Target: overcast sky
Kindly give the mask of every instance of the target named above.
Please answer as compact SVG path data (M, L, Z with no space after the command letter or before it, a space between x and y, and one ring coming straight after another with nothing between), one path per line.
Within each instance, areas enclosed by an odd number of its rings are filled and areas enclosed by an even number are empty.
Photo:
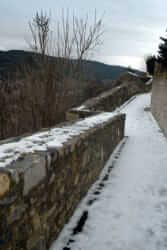
M28 34L28 22L37 10L41 10L51 11L52 17L56 18L63 8L68 8L71 12L75 11L78 16L84 16L87 12L90 16L94 14L94 9L96 8L98 16L102 16L104 13L104 21L105 33L103 39L104 43L100 50L95 54L94 59L110 64L116 64L130 66L138 68L142 68L144 64L144 60L143 59L145 55L155 53L159 43L159 37L165 35L165 31L167 27L167 0L83 0L0 0L0 14L1 18L0 29L0 49L26 49L27 45L26 41Z

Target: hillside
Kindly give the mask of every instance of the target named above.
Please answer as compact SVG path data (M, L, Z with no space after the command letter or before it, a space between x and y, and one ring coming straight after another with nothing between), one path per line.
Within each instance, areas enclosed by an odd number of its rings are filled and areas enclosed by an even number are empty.
M2 79L6 78L10 75L11 76L12 75L13 76L19 66L25 64L23 63L33 64L33 56L36 55L32 52L25 51L19 50L12 50L8 51L0 51L0 79ZM100 62L92 61L85 61L84 66L85 64L85 69L87 73L87 77L86 77L88 80L94 78L92 79L103 80L108 79L113 80L117 79L121 73L123 73L129 71L129 68L123 67L124 66L108 65ZM131 71L140 74L142 74L142 72L134 69L131 69ZM53 57L49 57L53 60L57 59Z
M140 71L135 69L130 69L126 67L115 65L108 65L100 62L94 61L86 61L87 67L89 72L93 72L95 76L95 78L99 80L103 80L110 79L115 80L119 78L120 74L130 71L134 73L141 74L143 74L144 73Z

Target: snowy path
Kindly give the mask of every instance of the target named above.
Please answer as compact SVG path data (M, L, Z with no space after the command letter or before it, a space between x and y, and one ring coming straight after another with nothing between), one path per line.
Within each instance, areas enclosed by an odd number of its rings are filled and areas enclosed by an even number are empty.
M154 120L149 112L144 111L144 108L150 106L150 94L144 94L136 98L121 111L127 113L126 130L126 134L128 138L119 158L116 162L109 179L99 198L93 205L88 208L89 216L84 227L83 232L75 236L75 242L71 244L69 249L74 250L167 250L167 141L163 136ZM63 231L60 236L51 249L54 250L62 250L66 243L65 243L70 236L70 229L75 222L78 213L76 210L76 215L74 215L71 221ZM86 209L84 200L78 210Z

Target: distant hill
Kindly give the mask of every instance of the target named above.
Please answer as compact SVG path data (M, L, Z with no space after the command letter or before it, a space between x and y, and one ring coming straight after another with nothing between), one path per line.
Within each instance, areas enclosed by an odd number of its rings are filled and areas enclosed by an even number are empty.
M120 74L131 71L133 73L140 74L138 75L143 75L144 72L134 69L133 69L126 67L115 65L110 65L95 61L86 61L86 65L89 72L93 72L97 80L109 80L107 79L115 80L119 78Z
M17 68L26 63L33 65L34 61L33 60L34 55L38 55L32 52L31 52L20 50L11 50L9 51L0 51L0 79L5 79L10 76L14 75L17 69ZM143 74L144 73L140 71L135 69L130 69L126 67L113 65L108 65L100 62L92 61L86 60L88 61L84 61L85 71L86 71L87 79L104 80L110 79L111 80L116 80L119 76L121 74L130 70L131 72L139 74ZM53 57L49 57L53 60L57 59Z

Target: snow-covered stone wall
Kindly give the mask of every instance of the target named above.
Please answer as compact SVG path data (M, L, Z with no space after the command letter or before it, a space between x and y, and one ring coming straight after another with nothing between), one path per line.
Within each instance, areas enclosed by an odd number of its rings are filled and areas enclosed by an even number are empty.
M40 82L36 80L41 78L33 79L33 74L28 81L24 80L15 83L1 82L0 87L0 140L22 135L26 133L33 133L38 131L44 128L55 126L61 122L65 122L65 114L67 110L75 106L79 105L86 100L93 97L106 90L112 87L112 80L110 85L104 85L103 82L93 81L95 82L83 81L79 81L72 79L68 79L62 82L58 82L55 78L55 81L48 84L47 80L44 79Z
M0 249L7 250L44 250L49 249L50 242L53 242L73 213L80 200L84 197L90 187L96 180L109 156L120 141L124 135L124 125L125 115L114 112L112 113L101 113L85 119L46 131L8 143L0 144Z
M126 73L121 76L119 82L120 80L120 85L113 88L112 89L105 92L84 102L80 107L74 108L66 112L66 119L69 120L74 120L96 114L100 111L106 111L111 112L117 108L118 108L129 99L136 94L141 93L148 92L151 88L151 86L146 84L147 81L148 83L148 78L141 78L138 76L134 74Z
M79 107L67 112L67 120L77 120L54 128L40 132L30 136L11 139L0 143L0 233L0 249L7 250L48 250L51 242L55 240L64 225L69 219L82 198L83 198L91 186L96 180L110 155L120 141L124 136L125 115L120 113L118 107L135 94L146 91L145 84L140 81L136 81L137 76L129 75L127 79L125 75L120 85L105 93L84 103ZM77 119L85 118L81 120Z

